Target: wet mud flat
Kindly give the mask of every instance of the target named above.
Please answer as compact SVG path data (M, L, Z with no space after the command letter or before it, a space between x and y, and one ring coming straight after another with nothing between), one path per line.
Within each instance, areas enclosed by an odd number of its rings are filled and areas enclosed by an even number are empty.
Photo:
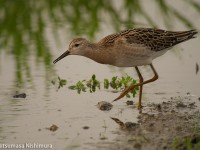
M157 104L152 103L146 104L143 109L142 113L138 115L138 122L132 124L134 125L130 127L130 123L126 123L116 118L112 118L119 126L119 130L116 134L118 135L114 142L108 142L104 141L94 144L98 149L125 150L133 149L140 150L169 150L173 149L186 150L191 149L196 150L200 149L200 114L199 107L200 101L198 97L188 96L183 97L179 96L177 97L171 97L168 101ZM127 127L124 125L129 124Z

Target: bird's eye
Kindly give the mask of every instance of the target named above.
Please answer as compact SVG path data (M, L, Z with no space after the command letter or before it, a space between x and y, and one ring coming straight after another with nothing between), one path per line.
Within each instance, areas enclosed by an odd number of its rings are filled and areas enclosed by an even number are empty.
M80 44L75 44L75 47L78 47L79 45Z

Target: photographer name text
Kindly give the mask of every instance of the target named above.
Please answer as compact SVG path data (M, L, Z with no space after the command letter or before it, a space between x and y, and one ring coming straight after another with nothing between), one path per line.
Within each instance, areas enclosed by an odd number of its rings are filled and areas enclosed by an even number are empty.
M5 144L4 143L0 143L0 149L52 149L53 147L53 145L51 144L34 143L17 143L13 144L9 143Z

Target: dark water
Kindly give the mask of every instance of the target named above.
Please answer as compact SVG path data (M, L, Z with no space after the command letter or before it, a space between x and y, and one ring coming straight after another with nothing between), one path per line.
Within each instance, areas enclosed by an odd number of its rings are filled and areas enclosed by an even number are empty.
M197 10L192 4L181 2L173 2L174 13L175 18L167 20L163 18L161 8L164 12L165 7L152 2L139 3L150 17L154 20L152 21L142 15L135 15L133 10L128 7L132 5L128 0L123 3L122 1L108 5L103 1L98 4L85 5L81 3L76 5L75 1L68 1L69 5L63 6L63 10L68 12L66 17L57 14L61 7L61 4L48 3L48 14L43 7L47 1L37 4L30 0L31 3L37 11L33 9L31 15L33 20L30 25L26 23L29 16L24 12L31 6L24 1L21 7L22 16L26 18L23 23L17 22L21 19L8 25L1 25L1 36L0 61L0 143L47 143L52 144L55 149L94 149L93 144L100 142L114 142L116 137L119 136L119 126L109 117L115 117L125 121L137 121L138 112L135 106L125 106L125 98L121 101L113 103L114 107L110 112L102 112L95 105L100 101L112 101L120 93L113 93L102 90L92 94L88 93L78 94L74 91L71 91L65 86L57 91L56 87L51 84L51 80L55 79L58 76L68 81L68 85L73 84L79 80L84 79L89 79L94 73L102 82L104 78L110 78L113 76L121 76L127 74L136 78L136 74L133 68L129 68L125 69L98 64L86 58L78 56L71 56L54 65L51 62L67 49L67 46L72 38L79 36L86 37L94 41L114 32L132 26L144 26L146 27L155 25L161 28L170 28L174 30L185 30L191 27L199 27L200 23L199 14ZM158 103L169 100L173 96L186 96L188 92L196 98L200 97L199 93L200 87L200 73L196 74L195 65L200 63L199 37L179 45L153 62L159 74L159 80L144 87L143 103L145 105L150 102ZM19 10L11 0L10 2L0 1L6 7L13 8L8 15L9 19L16 17L14 12ZM153 75L148 67L140 67L146 79L150 78ZM16 95L16 91L27 94L26 99L15 99L11 96ZM53 132L47 130L53 123L59 127L57 131ZM178 18L176 11L184 15L190 22L186 20ZM0 12L1 18L6 11L1 5ZM122 14L118 14L118 11L111 11L111 8L118 10L123 9ZM48 16L52 9L56 17ZM87 19L80 17L85 14ZM87 125L89 129L82 129ZM35 12L41 12L40 16ZM97 18L102 15L106 17ZM138 96L133 101L137 101ZM44 20L39 17L44 17ZM168 9L169 12L173 10ZM30 27L30 33L28 33Z

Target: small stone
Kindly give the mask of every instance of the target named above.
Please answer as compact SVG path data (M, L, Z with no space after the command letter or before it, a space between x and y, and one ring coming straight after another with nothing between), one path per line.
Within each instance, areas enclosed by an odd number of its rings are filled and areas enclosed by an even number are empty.
M90 128L89 126L84 126L83 129L86 130Z
M22 94L17 94L12 97L14 98L26 98L26 93L20 93Z
M195 106L195 102L191 103L189 105L190 107Z
M171 113L175 113L175 110L173 109L172 108Z
M57 130L58 128L58 126L57 126L53 124L53 125L48 128L45 128L53 132Z
M161 106L162 105L158 104L157 103L156 108L158 111L161 111Z
M154 123L150 123L149 126L149 127L153 127L154 125Z
M127 101L126 104L129 105L133 105L133 101Z
M129 130L134 129L138 126L138 124L133 122L126 122L125 125L125 129Z
M134 146L134 148L139 149L141 149L142 145L139 143L135 143Z
M162 104L167 104L167 102L162 102ZM170 98L173 99L173 97Z
M113 105L111 103L104 101L100 101L102 102L98 102L97 106L100 110L104 111L108 111L112 109Z
M182 129L182 127L181 126L177 126L176 129L176 131L181 131Z
M164 150L168 148L166 145L164 146L163 147Z
M101 139L99 140L106 140L108 138L104 136L99 138Z
M178 102L176 105L177 108L184 108L188 106L186 105L182 102Z

